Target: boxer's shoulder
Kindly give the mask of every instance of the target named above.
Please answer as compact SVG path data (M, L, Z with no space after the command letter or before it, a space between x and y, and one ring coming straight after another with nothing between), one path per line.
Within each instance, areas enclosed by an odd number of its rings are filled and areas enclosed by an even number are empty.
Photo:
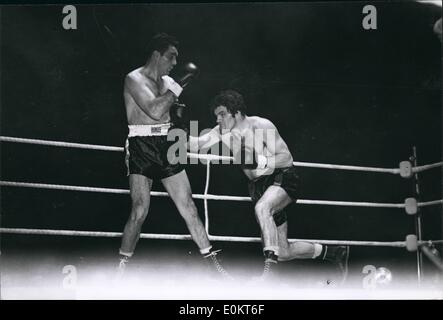
M275 127L274 125L269 119L257 116L252 116L248 118L251 124L254 128L259 129L273 128Z

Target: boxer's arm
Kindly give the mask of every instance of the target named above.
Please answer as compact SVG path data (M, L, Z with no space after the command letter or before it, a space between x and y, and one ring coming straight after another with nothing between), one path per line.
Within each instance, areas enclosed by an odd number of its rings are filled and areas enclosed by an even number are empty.
M168 112L170 108L176 99L176 96L171 91L167 91L162 95L156 97L152 91L147 85L142 82L138 80L136 75L128 74L125 79L124 88L125 92L131 95L136 103L142 110L145 113L151 118L155 120L160 120L163 115Z
M189 138L188 145L188 149L192 152L196 152L201 149L205 148L209 148L213 145L221 141L221 136L219 132L219 126L216 126L208 132L204 133L198 137L190 136Z
M265 129L264 138L264 142L268 151L272 154L268 158L268 167L280 168L281 167L286 167L292 164L293 158L287 145L272 122L266 119L261 119L260 129L261 128Z

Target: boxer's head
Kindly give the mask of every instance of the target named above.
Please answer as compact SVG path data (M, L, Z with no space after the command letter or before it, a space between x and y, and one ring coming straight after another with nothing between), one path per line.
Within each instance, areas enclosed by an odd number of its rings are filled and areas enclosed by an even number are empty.
M178 41L174 37L169 35L165 33L161 33L154 36L148 44L146 51L148 58L148 64L152 61L156 63L158 68L161 75L169 74L169 73L177 63L178 51L177 49L178 45Z
M211 102L210 106L212 111L216 117L216 120L220 127L220 130L231 130L235 126L237 118L244 118L245 114L246 108L242 95L236 91L232 90L224 90L217 95Z

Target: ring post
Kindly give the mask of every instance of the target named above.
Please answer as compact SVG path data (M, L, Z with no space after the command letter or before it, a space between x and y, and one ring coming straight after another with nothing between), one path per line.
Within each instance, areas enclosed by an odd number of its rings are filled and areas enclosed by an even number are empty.
M417 212L414 216L415 224L415 229L418 242L422 241L422 226L421 213L419 207ZM421 285L421 281L423 274L422 265L423 258L421 250L417 250L416 254L417 266L417 276L418 284ZM418 174L416 171L413 176L415 198L419 201L420 192L419 185L419 181ZM416 146L413 146L413 156L410 157L410 161L414 164L414 167L417 167L417 151Z

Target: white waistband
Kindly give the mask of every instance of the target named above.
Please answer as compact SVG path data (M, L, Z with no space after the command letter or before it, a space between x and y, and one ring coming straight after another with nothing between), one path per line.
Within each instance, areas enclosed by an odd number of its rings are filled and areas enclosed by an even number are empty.
M128 137L143 136L163 136L167 135L169 130L171 126L171 123L162 123L164 124L146 125L128 125L129 131Z

